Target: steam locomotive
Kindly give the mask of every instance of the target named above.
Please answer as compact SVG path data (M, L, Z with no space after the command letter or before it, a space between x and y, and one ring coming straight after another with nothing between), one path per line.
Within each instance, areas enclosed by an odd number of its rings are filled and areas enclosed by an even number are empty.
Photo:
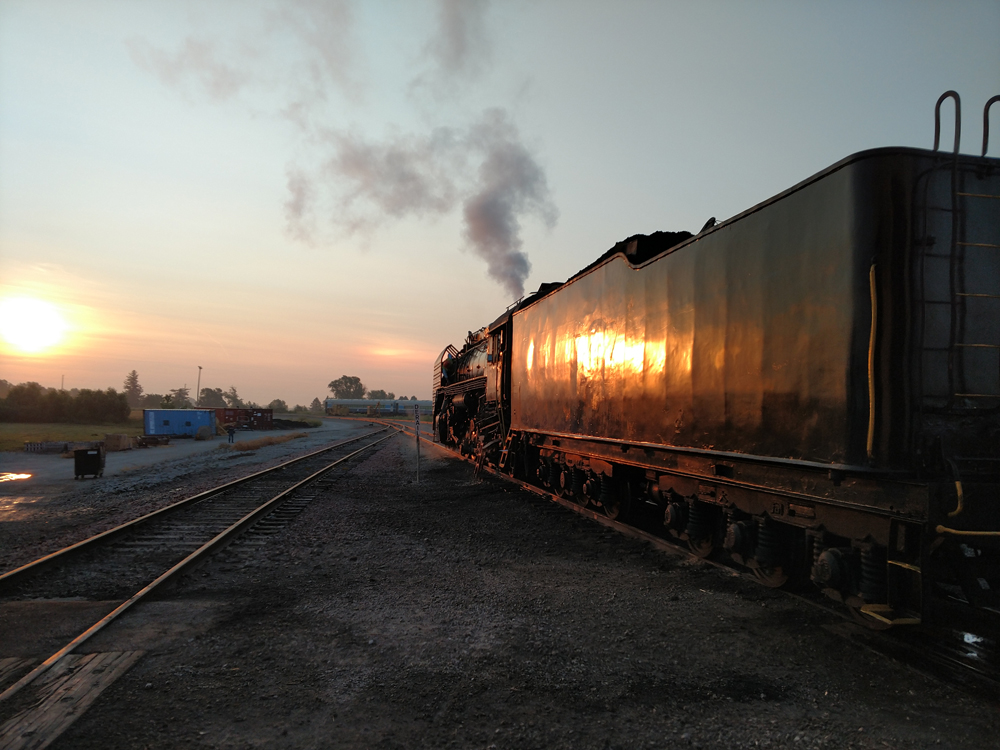
M935 149L883 148L856 153L725 222L710 222L698 234L660 232L629 237L563 283L545 284L456 347L448 346L433 364L433 408L436 439L491 467L617 518L674 538L700 556L725 556L769 586L813 584L873 628L922 622L932 600L956 603L995 624L1000 620L1000 159L987 158L988 118L981 157L958 154L958 121L953 153Z

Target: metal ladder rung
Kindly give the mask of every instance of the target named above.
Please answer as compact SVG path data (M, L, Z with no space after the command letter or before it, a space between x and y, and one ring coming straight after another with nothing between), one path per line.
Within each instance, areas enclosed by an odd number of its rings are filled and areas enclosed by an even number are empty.
M963 297L987 298L996 299L1000 299L1000 295L993 294L979 293L963 293L959 292L961 293L956 293L956 296Z
M515 434L513 430L510 430L507 435L503 446L501 450L501 454L498 466L501 470L505 468L509 455L509 449Z
M984 243L957 242L956 244L959 246L968 247L978 247L987 248L1000 249L1000 244Z
M1000 398L1000 393L996 394L988 394L966 393L955 393L954 396L956 397L973 398Z
M956 347L977 348L981 348L1000 349L1000 345L996 344L972 343L964 343L956 342L955 345Z
M1000 199L1000 195L986 194L973 193L963 192L957 192L957 196L970 197L981 198Z

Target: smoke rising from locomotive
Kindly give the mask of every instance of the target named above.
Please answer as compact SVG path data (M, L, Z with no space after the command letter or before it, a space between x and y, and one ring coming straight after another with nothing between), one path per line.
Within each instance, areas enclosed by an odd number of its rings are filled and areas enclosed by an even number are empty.
M457 84L468 83L484 71L491 59L491 44L485 21L487 3L483 0L439 0L435 31L424 48L424 53L432 65L432 69L415 77L411 84L411 92L418 93L425 89L438 96L454 93Z
M357 65L352 5L346 0L296 0L266 13L266 32L252 44L236 39L220 44L189 36L176 51L161 50L139 38L128 42L133 61L172 89L203 91L212 99L222 101L278 94L281 116L297 129L313 155L308 166L290 162L286 172L287 192L283 207L287 233L293 240L313 244L324 215L329 223L350 233L370 231L390 221L414 217L439 217L461 209L463 238L468 248L485 261L488 274L516 299L522 295L531 264L522 249L521 226L524 217L534 215L551 228L558 214L551 200L546 175L504 108L488 109L474 122L374 140L329 120L334 95L339 92L343 103L363 100L364 69ZM427 92L439 97L455 94L489 66L491 46L486 22L487 0L438 0L436 25L422 51L427 66L410 81L410 94ZM289 67L269 68L270 53L290 40L298 53Z
M530 262L521 249L519 216L526 213L537 213L550 228L557 220L557 211L550 199L545 173L527 149L519 142L517 131L501 110L489 111L473 137L481 142L486 155L479 169L479 184L477 192L464 201L465 236L479 256L486 261L489 275L500 283L516 299L523 295L525 281L530 271Z
M289 196L284 205L285 214L289 233L294 239L305 242L310 242L312 237L311 224L312 214L311 210L314 199L314 188L312 182L300 171L290 168L287 174L287 185Z
M180 87L185 79L194 78L214 100L224 101L233 97L251 80L251 75L245 70L241 70L218 59L214 44L208 41L189 37L175 54L158 49L142 39L137 38L126 41L130 56L139 67L151 73L165 85L172 88Z
M347 185L340 193L335 221L353 231L370 229L394 218L447 214L461 202L465 226L463 234L474 253L486 261L489 276L500 283L515 299L523 295L524 282L530 271L530 261L521 250L520 217L535 214L550 228L559 214L551 201L545 172L521 140L518 132L505 109L490 109L465 132L442 127L423 137L403 136L384 143L370 143L360 136L331 133L326 136L335 153L324 166L324 176L331 181L331 191ZM305 233L300 224L306 206L302 200L312 189L301 176L288 186L294 193L286 205L286 214L293 231Z

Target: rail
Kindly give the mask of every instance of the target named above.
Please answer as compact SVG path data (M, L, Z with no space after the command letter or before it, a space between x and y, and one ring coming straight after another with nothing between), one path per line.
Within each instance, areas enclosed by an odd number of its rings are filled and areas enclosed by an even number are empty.
M30 572L34 573L40 568L64 557L131 530L142 524L229 490L237 486L273 472L278 471L321 454L383 432L384 429L339 442L269 468L256 472L174 503L51 553L0 575L0 590Z
M334 461L282 491L214 536L167 570L45 660L0 694L0 703L12 697L47 671L61 659L69 654L163 584L228 542L233 537L273 510L293 492L315 481L338 465L371 448L396 436L394 432ZM250 475L242 481L278 470L287 465L332 449L329 447L277 467ZM91 543L98 538L109 539L106 533L86 541ZM242 482L238 481L223 486L229 487ZM204 499L203 494L196 497ZM385 432L387 428L376 432Z

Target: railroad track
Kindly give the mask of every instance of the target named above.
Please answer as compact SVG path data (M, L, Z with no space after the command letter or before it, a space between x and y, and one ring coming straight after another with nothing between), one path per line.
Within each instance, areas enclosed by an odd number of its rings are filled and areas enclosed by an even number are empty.
M996 638L941 624L933 624L919 628L901 627L885 631L869 630L821 594L780 589L781 593L829 613L836 618L836 632L864 649L893 659L923 674L948 683L981 697L985 695L1000 703L1000 645ZM601 512L588 508L541 488L497 471L432 440L430 434L421 429L421 439L474 466L477 473L485 472L562 506L627 536L641 540L662 551L678 553L756 582L756 577L739 568L721 561L699 557L677 542L625 523L611 519ZM955 622L960 607L953 607L951 603L942 602L935 618L936 623ZM415 430L411 424L390 424L412 436Z
M188 498L167 507L53 553L0 576L0 601L48 600L69 598L96 601L119 601L123 602L0 693L0 706L32 683L51 681L52 675L85 666L73 652L153 591L244 534L265 536L284 526L306 506L331 470L397 435L385 428L333 445ZM17 727L8 727L6 736L0 731L0 746L5 747L14 735L28 737ZM105 665L105 669L124 671L132 662ZM4 672L5 659L0 659L0 677Z

